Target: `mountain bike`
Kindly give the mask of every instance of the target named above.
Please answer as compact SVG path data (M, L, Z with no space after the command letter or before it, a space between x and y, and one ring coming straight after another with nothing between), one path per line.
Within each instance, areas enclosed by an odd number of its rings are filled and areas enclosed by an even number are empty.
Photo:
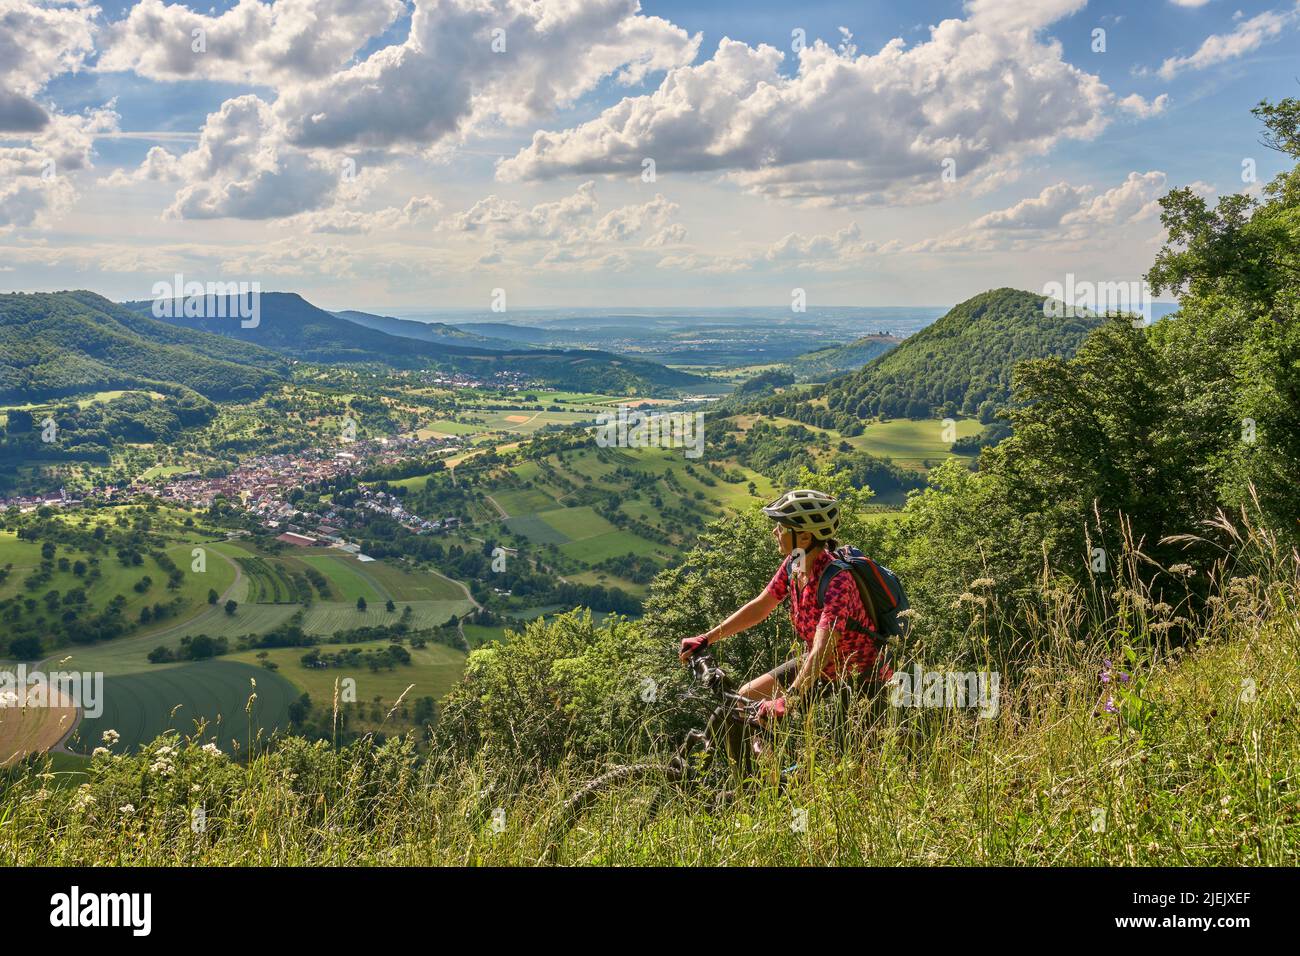
M684 699L704 699L715 705L704 726L687 731L672 756L666 761L636 763L615 767L586 782L566 801L552 830L547 855L553 861L565 837L574 829L582 826L603 802L601 798L617 793L640 806L640 826L649 825L669 797L688 791L698 793L713 789L713 807L722 807L733 800L742 783L749 778L757 760L767 749L770 741L757 716L760 701L750 700L735 692L732 679L715 661L704 647L689 660L696 687Z

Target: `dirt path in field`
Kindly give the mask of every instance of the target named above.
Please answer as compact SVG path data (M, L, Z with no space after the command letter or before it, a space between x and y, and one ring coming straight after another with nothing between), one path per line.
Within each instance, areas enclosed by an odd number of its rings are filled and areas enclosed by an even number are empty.
M523 427L529 424L533 421L538 417L543 414L543 411L537 411L533 416L529 418L525 421L517 423L519 427Z
M484 497L499 513L502 519L507 519L511 516L506 511L492 496L485 494Z
M464 592L466 598L473 606L476 611L482 610L482 607L473 596L468 587L465 583L442 574L435 570L431 570L434 575L445 580L458 587Z
M31 754L57 750L64 751L64 745L80 721L82 712L76 702L50 687L50 693L58 697L58 703L51 702L48 706L20 708L16 705L0 708L0 767L22 759Z

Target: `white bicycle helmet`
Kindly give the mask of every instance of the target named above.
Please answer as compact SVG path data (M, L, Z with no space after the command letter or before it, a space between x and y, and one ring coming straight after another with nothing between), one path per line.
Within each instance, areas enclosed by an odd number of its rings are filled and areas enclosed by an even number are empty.
M840 506L835 498L825 493L809 489L796 489L786 493L762 509L764 514L784 527L799 532L808 532L818 541L824 541L833 537L838 529L840 514Z

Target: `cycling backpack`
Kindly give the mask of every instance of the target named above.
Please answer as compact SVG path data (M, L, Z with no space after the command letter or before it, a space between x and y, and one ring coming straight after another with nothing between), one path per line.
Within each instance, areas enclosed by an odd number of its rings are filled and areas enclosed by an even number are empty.
M852 546L845 546L832 553L832 559L823 572L817 587L816 603L819 608L823 606L830 584L837 574L846 571L853 576L865 609L883 637L887 639L892 637L905 638L909 622L898 615L910 606L900 580L894 572L876 562Z

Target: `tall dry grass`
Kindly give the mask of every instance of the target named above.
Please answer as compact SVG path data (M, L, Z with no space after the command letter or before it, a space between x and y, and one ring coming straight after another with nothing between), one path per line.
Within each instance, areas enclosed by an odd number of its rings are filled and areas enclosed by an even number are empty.
M563 840L556 858L562 864L769 865L1295 865L1300 836L1300 705L1300 557L1242 515L1217 517L1193 544L1216 543L1223 555L1205 583L1210 597L1199 609L1162 604L1150 581L1194 572L1182 565L1155 569L1131 540L1111 577L1071 586L1045 571L1034 610L1010 615L978 580L959 599L968 613L968 646L1007 646L986 639L1008 617L1025 621L1023 639L1000 659L991 650L977 666L1006 675L995 717L953 707L887 710L874 722L863 705L839 738L816 706L787 722L776 735L775 752L734 802L719 808L699 790L674 791L656 818L647 821L638 788L612 792ZM133 757L99 754L85 776L54 773L48 760L11 772L0 795L0 863L7 865L527 865L545 861L559 806L580 782L569 767L539 770L418 756L410 740L364 741L343 749L290 738L239 762L203 746L202 730L189 738L163 737ZM1175 646L1173 634L1193 636Z

